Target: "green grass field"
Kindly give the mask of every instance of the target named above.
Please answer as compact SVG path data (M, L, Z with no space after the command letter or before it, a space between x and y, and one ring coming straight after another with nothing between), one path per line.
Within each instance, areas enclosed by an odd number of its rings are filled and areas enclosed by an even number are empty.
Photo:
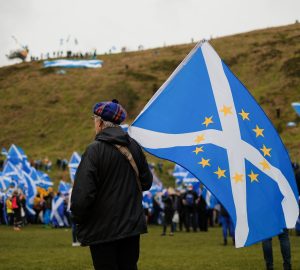
M228 246L224 247L222 243L221 228L210 228L209 233L176 233L174 237L167 236L162 238L160 235L162 228L157 226L150 226L148 234L141 237L141 253L139 263L139 270L171 270L228 269L232 270L237 269L250 270L257 269L264 269L264 264L261 245L259 244L249 247L236 249L232 246L230 240ZM40 226L27 226L21 232L16 232L5 226L0 226L0 270L22 269L41 270L57 270L80 269L84 270L93 269L89 249L85 247L71 247L71 229L47 229ZM300 237L296 237L294 232L290 232L291 240L293 269L300 269ZM281 263L282 263L278 239L273 239L273 248L275 269L282 269Z

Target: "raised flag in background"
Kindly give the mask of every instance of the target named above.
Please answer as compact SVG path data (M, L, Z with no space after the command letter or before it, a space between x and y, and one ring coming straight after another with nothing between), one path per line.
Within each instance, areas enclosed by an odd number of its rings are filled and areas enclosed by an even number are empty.
M299 211L297 201L298 193L289 156L279 136L268 118L245 87L235 76L220 58L208 42L200 42L190 53L148 103L129 129L129 133L150 153L156 156L173 161L185 168L198 178L226 208L233 220L235 228L236 247L247 246L280 233L284 227L291 228L295 226Z

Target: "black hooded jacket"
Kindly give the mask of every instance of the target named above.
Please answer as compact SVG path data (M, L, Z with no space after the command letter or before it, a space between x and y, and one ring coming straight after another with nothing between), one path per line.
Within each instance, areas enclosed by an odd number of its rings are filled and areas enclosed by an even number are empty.
M148 232L147 230L142 203L142 195L138 187L134 170L129 162L126 158L113 144L117 144L127 146L132 154L139 170L140 180L143 191L151 188L153 178L144 155L141 148L136 141L123 131L121 127L115 127L105 129L96 136L95 141L88 146L83 156L76 173L71 199L71 210L74 222L78 224L77 229L77 234L78 240L83 245L91 245L100 243L108 242Z

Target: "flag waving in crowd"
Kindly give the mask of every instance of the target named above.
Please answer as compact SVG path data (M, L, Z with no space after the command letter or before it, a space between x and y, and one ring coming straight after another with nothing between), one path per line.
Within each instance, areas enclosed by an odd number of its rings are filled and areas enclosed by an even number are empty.
M191 52L148 103L129 129L129 133L150 153L156 156L173 161L185 168L199 179L227 209L234 222L235 230L236 247L246 246L281 233L284 228L291 228L295 226L299 211L297 201L298 193L289 156L279 136L268 118L245 87L222 61L212 47L206 42L200 42Z

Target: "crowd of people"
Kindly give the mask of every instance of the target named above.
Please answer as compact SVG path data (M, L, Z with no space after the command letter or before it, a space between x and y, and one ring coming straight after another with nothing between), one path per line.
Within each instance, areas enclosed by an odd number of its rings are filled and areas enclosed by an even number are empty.
M33 202L33 211L27 207L26 202L27 198L21 189L16 189L12 186L5 196L0 197L0 209L3 211L0 211L0 224L5 224L10 226L14 226L14 230L20 230L21 228L29 223L32 224L38 224L53 225L53 227L63 227L69 224L69 222L63 224L58 224L56 219L54 218L51 219L53 207L53 202L58 198L62 198L64 203L63 204L63 212L66 217L69 217L68 206L69 195L58 192L55 193L50 186L47 190L39 188ZM60 211L62 209L54 209Z
M143 205L147 221L150 224L161 224L163 227L162 236L167 235L167 230L169 230L169 235L173 236L176 231L195 232L199 231L203 232L207 232L209 227L212 227L222 225L223 231L223 244L227 246L227 239L228 235L232 238L232 242L234 245L234 228L233 223L227 211L220 203L214 202L210 204L203 195L204 189L202 188L198 193L190 183L187 188L180 191L169 188L152 196L150 192L144 193Z
M96 59L97 55L97 51L96 50L88 52L76 52L69 50L65 51L53 51L52 54L48 52L43 54L42 52L40 56L41 57L39 57L32 55L30 57L30 61L48 60L61 58L65 58L70 59L70 58L75 59Z
M34 159L30 160L30 165L36 169L37 170L43 170L48 172L51 171L53 165L51 160L46 156L45 158L41 159ZM57 158L56 163L57 169L60 169L64 171L68 168L68 160L65 158L59 158L61 157ZM3 160L1 161L0 159L0 170L2 165L3 167Z

